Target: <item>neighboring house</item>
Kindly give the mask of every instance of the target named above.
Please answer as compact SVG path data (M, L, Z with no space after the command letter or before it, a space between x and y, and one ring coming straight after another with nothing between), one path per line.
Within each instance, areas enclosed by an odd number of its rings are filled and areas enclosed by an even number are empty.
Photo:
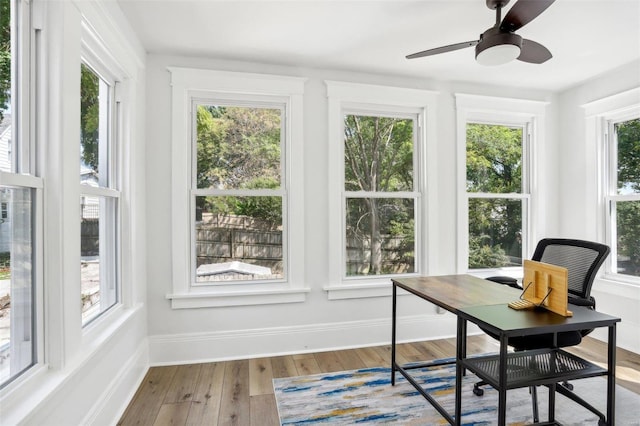
M81 199L82 215L82 219L99 219L99 199L96 197L82 196ZM80 171L80 183L86 185L93 187L98 187L98 178L96 172L83 164Z
M11 161L10 163L11 149L11 115L6 113L5 112L3 120L0 123L0 170L5 171L10 171Z
M11 171L11 163L10 159L11 155L11 116L5 113L3 119L0 123L0 171ZM10 192L0 188L0 253L7 252L10 250L9 243L10 222L9 201Z

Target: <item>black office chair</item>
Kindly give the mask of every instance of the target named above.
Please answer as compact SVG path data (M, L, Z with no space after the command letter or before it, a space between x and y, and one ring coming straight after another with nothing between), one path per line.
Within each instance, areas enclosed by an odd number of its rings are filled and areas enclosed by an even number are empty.
M573 305L586 306L595 309L595 300L590 294L594 279L600 267L610 252L610 248L606 245L593 242L571 239L547 238L539 242L532 257L533 260L568 268L568 303ZM516 351L553 348L554 334L550 333L541 335L516 337L509 338L508 343ZM584 337L593 330L574 331L557 333L556 347L559 348L578 345ZM578 402L585 402L570 391L574 387L566 382L557 387L558 392ZM520 288L515 279L508 277L490 277L486 279L502 284ZM538 411L536 387L532 386L530 390L532 397L534 422L538 422ZM484 393L481 387L488 383L482 381L475 384L473 391L478 397ZM495 334L483 330L494 338L499 339Z

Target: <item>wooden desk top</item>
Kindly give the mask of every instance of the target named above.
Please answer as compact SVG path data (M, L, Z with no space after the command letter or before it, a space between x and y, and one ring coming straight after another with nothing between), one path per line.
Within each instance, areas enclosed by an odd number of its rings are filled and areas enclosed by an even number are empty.
M457 313L458 309L474 306L501 304L506 304L519 298L521 291L514 288L469 275L454 275L432 276L399 278L392 280L395 285L421 298L429 301L453 313Z

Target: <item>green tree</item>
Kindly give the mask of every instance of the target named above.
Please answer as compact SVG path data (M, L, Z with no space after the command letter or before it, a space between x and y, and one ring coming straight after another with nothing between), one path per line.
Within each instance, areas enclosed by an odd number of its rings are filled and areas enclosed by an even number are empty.
M467 130L466 170L467 191L473 193L520 193L522 189L522 129L499 125L468 123ZM522 256L522 205L520 200L489 198L472 198L469 203L469 268L484 268L505 266L509 264L509 255L518 258Z
M640 193L640 119L634 119L619 123L616 127L617 133L618 165L618 179L617 186L620 193L630 192L635 193ZM623 273L631 275L640 276L640 201L625 201L616 203L617 239L618 256L628 257L628 265Z
M413 120L383 117L347 115L344 122L345 182L345 191L356 191L387 192L413 190ZM359 239L370 243L370 252L368 274L384 274L383 267L382 246L385 233L391 233L392 229L399 234L409 234L407 228L398 224L407 223L408 217L401 217L406 211L401 199L365 198L358 201L354 200L347 203L347 232ZM413 230L409 232L413 239Z
M281 155L281 113L279 109L240 107L208 106L199 105L197 109L197 169L196 178L198 188L243 189L272 189L280 187ZM269 223L274 227L282 224L281 198L277 197L233 197L197 197L197 207L221 213L251 216Z
M640 193L640 118L619 123L616 127L617 131L618 148L618 189L622 190L625 185L628 185L630 190Z
M239 189L260 178L268 178L280 182L280 135L281 125L280 110L263 108L206 106L200 105L197 110L197 181L200 188L218 187L228 189Z
M467 192L505 193L520 193L522 189L522 129L498 125L493 125L470 123L467 127Z
M4 117L4 112L8 109L10 101L11 81L11 37L10 14L10 0L0 0L0 122Z
M80 131L81 145L82 161L94 171L98 172L99 154L99 118L100 114L99 107L99 95L100 79L93 71L83 64L81 66L81 90L80 94L81 100L81 133Z

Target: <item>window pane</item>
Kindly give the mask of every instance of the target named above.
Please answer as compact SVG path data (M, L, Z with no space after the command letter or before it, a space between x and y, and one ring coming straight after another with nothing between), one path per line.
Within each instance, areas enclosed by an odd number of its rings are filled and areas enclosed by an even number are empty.
M240 189L279 188L281 184L281 140L282 110L277 108L198 105L196 129L197 133L197 188Z
M108 187L108 125L109 121L108 112L108 85L94 72L84 64L81 64L81 148L81 168L80 173L81 183L93 186Z
M395 118L351 115L347 115L344 122L345 142L344 146L345 158L345 191L412 191L414 175L413 170L413 153L414 149L413 120Z
M616 124L617 144L617 193L623 195L635 193L640 193L640 118L638 118Z
M81 199L82 218L81 223L81 286L82 324L84 325L115 304L117 299L116 254L116 222L117 200L104 197L94 197L86 196Z
M282 198L278 196L247 196L243 197L223 196L197 196L196 201L195 232L196 236L196 282L212 282L246 280L267 280L284 278L283 264L282 213Z
M34 363L35 359L33 285L32 269L33 261L32 213L32 193L30 189L23 189L0 187L0 202L3 207L3 216L0 220L0 386L19 374Z
M347 198L346 203L347 214L346 231L346 264L347 276L356 276L409 273L415 272L415 222L414 199L368 198Z
M472 123L467 123L466 175L468 192L501 193L522 193L522 174L523 154L522 150L523 134L523 128L517 128L500 125L492 125Z
M509 266L520 266L522 262L522 234L523 224L522 214L524 201L520 200L472 198L469 202L469 269L491 268Z
M10 23L10 15L11 4L10 0L0 0L0 171L10 172L14 171L13 164L12 130L11 97L12 78L11 71L11 45L12 33Z
M619 201L615 203L616 219L617 251L617 265L616 269L618 273L627 275L640 276L640 201Z

